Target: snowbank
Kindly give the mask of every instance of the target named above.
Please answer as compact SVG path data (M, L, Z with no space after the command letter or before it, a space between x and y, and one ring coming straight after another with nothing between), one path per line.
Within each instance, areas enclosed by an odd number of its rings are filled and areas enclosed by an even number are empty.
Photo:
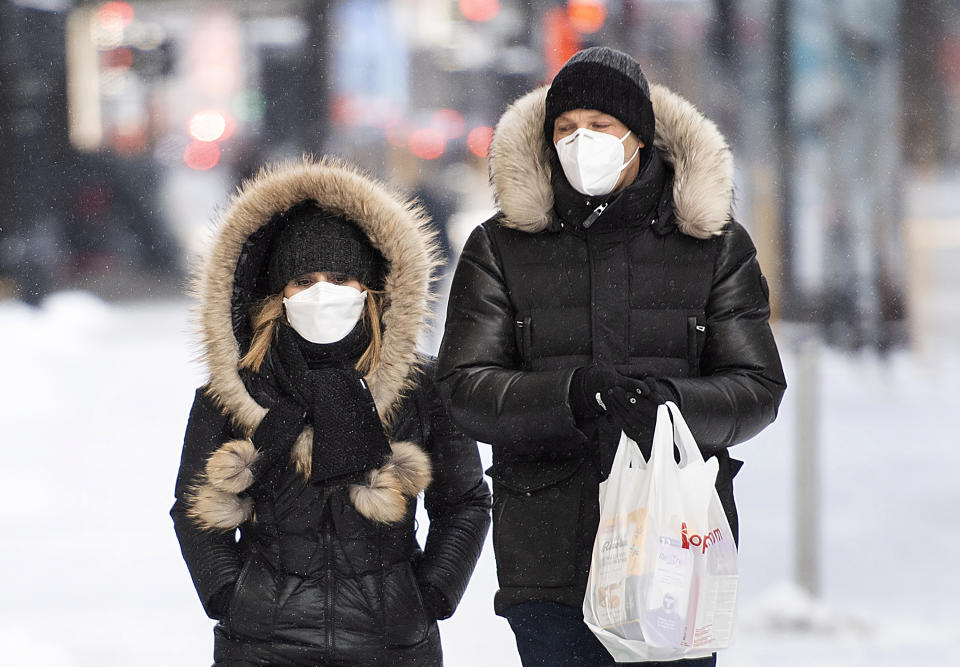
M0 435L5 459L0 471L0 570L6 574L0 610L0 665L80 666L205 664L211 660L212 624L203 614L183 564L168 515L186 417L203 369L193 363L186 301L108 304L82 293L61 293L34 309L15 302L0 302L0 341L7 352L0 394ZM792 470L796 416L789 391L777 423L753 441L737 447L733 455L747 462L736 481L741 527L743 577L737 643L720 657L720 666L948 664L960 651L959 618L954 601L960 597L960 577L952 570L960 555L956 516L960 493L953 472L960 468L955 426L947 421L960 407L956 383L960 353L950 348L933 363L905 351L888 359L824 351L820 360L822 384L822 596L815 601L788 583L792 578ZM489 542L459 613L441 625L449 667L519 665L507 623L492 614L495 569ZM794 372L792 349L782 345L789 379Z

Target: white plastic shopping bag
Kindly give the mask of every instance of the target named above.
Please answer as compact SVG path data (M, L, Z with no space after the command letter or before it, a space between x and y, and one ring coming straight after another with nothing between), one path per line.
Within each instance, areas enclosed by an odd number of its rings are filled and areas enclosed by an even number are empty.
M583 608L585 622L618 662L653 660L667 661L706 656L729 645L733 628L738 581L737 548L715 487L718 463L714 457L705 462L675 403L659 405L650 460L645 462L635 442L622 433L609 478L600 484L600 517ZM674 444L680 452L680 463L675 462Z

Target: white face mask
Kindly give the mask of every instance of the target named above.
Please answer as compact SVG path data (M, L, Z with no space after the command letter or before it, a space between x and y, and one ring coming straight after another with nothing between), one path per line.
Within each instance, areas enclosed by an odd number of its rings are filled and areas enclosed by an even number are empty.
M555 145L561 165L569 183L574 189L583 194L592 196L609 194L615 186L622 172L638 154L639 146L629 160L624 161L623 141L631 134L629 130L619 141L615 136L585 128L579 128L570 135L558 141Z
M297 333L310 342L322 344L331 343L341 340L355 327L363 311L367 293L359 291L353 287L325 282L319 282L289 298L284 297L283 301L288 322Z

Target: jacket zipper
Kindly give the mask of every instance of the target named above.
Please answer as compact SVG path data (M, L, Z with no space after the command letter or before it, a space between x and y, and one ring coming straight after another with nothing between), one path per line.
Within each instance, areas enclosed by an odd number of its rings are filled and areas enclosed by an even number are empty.
M587 218L583 221L582 226L585 230L592 226L609 205L606 201L597 206Z
M585 230L590 228L603 213L607 209L609 205L618 200L623 196L624 192L623 190L612 198L598 205L592 212L581 224L582 228Z
M330 536L331 524L331 519L328 514L329 508L324 512L326 516L323 521L322 542L325 554L326 564L326 585L327 591L325 603L326 609L325 619L326 637L326 644L329 650L329 654L332 656L335 650L333 625L334 591L335 587L334 582L334 574L333 559Z

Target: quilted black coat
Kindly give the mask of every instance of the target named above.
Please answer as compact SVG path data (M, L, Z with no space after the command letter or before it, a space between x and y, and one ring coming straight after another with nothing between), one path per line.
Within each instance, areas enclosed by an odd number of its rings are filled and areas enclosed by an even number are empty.
M416 353L417 338L424 320L434 255L421 216L362 175L337 162L303 162L263 173L244 187L227 210L198 284L202 339L210 380L198 390L187 426L172 515L180 547L205 611L216 620L214 654L217 664L308 665L441 665L442 655L436 621L454 613L479 556L489 522L489 492L482 475L476 444L453 425L435 388L433 362ZM261 294L263 263L276 215L307 199L343 213L364 229L390 264L384 287L388 296L383 315L383 348L379 364L365 377L393 452L382 468L331 483L307 479L311 458L326 453L315 451L309 425L280 465L256 484L241 483L256 454L249 437L278 393L268 372L238 372L238 360L249 345L248 307ZM425 545L417 542L415 515L420 490L430 522Z
M599 513L598 484L608 473L620 432L606 416L578 425L570 408L569 391L574 369L598 360L608 362L630 377L653 376L669 386L705 456L718 457L717 488L735 534L738 527L732 480L742 464L729 456L726 448L754 436L775 419L786 384L769 323L768 293L749 234L731 218L732 167L728 149L719 132L688 103L662 87L654 86L652 95L657 121L656 154L622 196L612 201L591 227L581 225L600 201L577 194L556 174L542 132L544 89L531 93L509 109L499 123L492 148L491 174L501 212L473 231L463 250L452 285L438 374L454 418L467 434L493 446L494 542L500 588L495 601L498 612L526 600L550 600L579 608L582 603Z

